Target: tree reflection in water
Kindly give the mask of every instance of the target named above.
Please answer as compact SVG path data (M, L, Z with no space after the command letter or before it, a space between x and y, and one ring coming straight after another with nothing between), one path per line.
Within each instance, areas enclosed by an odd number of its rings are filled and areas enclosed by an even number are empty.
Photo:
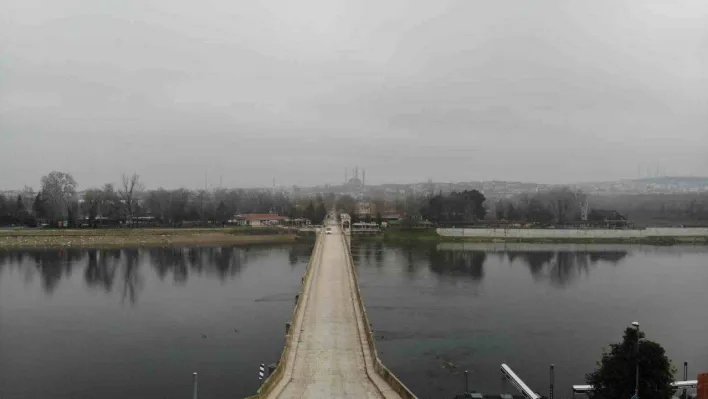
M625 258L629 254L625 251L531 251L527 252L508 252L507 255L511 264L516 259L520 259L528 266L534 280L549 280L553 285L564 286L572 282L581 275L589 273L591 267L601 261L616 264Z
M546 280L557 286L564 286L572 282L581 275L589 273L591 267L601 261L616 264L623 260L628 255L627 251L510 251L505 253L509 263L520 260L527 265L534 280ZM476 281L481 281L484 277L484 265L487 258L487 252L482 250L441 250L433 249L429 256L430 270L439 275L465 275Z
M112 288L113 283L119 263L120 255L120 250L102 251L94 249L89 249L87 253L88 262L85 269L84 276L86 282L88 286L102 288L108 293ZM111 252L115 254L111 257Z
M466 276L475 281L481 281L484 277L484 265L488 254L484 251L445 251L433 250L430 255L429 262L429 268L434 273L440 275Z
M32 281L35 274L40 274L43 290L48 294L53 293L62 278L69 276L74 268L83 269L83 278L88 287L110 292L115 288L120 292L122 302L136 303L143 284L143 278L140 272L141 268L146 263L154 268L156 275L162 280L172 277L175 282L186 283L191 273L198 275L206 274L215 276L222 281L240 274L247 262L278 249L270 247L230 247L190 248L66 249L11 251L0 251L0 276L3 269L16 267L22 269L28 283ZM312 245L294 245L287 248L289 263L293 266L299 262L308 260L312 250Z
M571 283L578 277L589 272L597 262L620 263L629 253L622 250L609 251L605 250L571 251L553 250L506 251L478 249L440 249L437 244L407 244L391 246L386 246L380 242L372 243L361 242L352 247L353 256L357 265L374 265L366 254L373 250L377 268L384 266L384 252L388 250L400 253L399 264L404 267L409 276L414 276L419 268L427 266L432 273L439 276L465 277L480 283L485 277L485 264L491 259L500 263L513 263L519 260L528 267L534 280L547 281L554 285L563 286Z
M127 298L133 305L137 299L137 293L141 286L141 282L142 280L138 270L139 262L139 249L124 249L123 254L125 259L124 264L122 277L123 289L121 298L123 303Z
M310 256L312 252L312 246L308 245L294 245L289 248L288 252L288 257L290 265L294 266L298 263L304 262L305 263L309 262Z
M70 275L74 264L82 257L81 250L71 249L57 249L53 250L38 251L31 253L30 256L39 272L42 279L44 292L51 294L55 289L61 278L65 275Z

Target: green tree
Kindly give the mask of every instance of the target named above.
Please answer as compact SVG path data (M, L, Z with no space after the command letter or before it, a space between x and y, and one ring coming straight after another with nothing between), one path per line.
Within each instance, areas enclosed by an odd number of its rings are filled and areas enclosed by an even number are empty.
M544 223L549 223L553 220L554 216L552 212L538 199L535 198L530 201L527 212L527 216L529 220L533 222Z
M0 225L9 225L13 223L14 219L7 200L4 196L0 194Z
M376 215L376 224L380 226L382 226L381 225L383 221L382 216L380 212L377 212Z
M315 210L315 216L314 214L315 223L319 224L323 223L324 220L327 215L327 211L324 202L319 202Z
M356 200L352 197L348 195L343 195L337 200L336 207L339 212L344 213L351 215L355 214L356 206Z
M311 200L305 209L304 209L303 213L303 217L311 221L311 223L316 224L317 222L315 218L315 209L314 204Z
M216 217L219 223L223 225L225 225L228 221L230 217L230 213L224 201L220 201L219 204L216 209Z
M586 375L586 382L594 387L591 398L624 398L629 399L634 395L637 360L639 364L639 398L644 399L670 399L674 393L671 385L674 381L673 376L675 371L662 346L657 343L644 339L645 334L630 327L625 330L622 342L610 345L610 350L603 353L602 358L598 363L598 368L593 372Z
M495 209L496 219L499 220L504 220L506 219L506 215L505 213L506 209L504 203L500 200L495 203Z
M33 205L33 213L37 219L44 219L47 217L46 202L40 191L36 196Z
M27 210L24 204L22 196L18 194L16 202L16 210L15 208L17 222L21 225L29 225L34 224L34 221L30 214Z
M508 203L506 212L508 221L509 220L514 221L521 219L521 216L512 203Z

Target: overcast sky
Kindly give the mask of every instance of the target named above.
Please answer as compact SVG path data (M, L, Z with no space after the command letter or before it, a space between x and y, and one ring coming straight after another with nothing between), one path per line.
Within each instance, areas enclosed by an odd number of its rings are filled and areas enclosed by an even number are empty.
M203 187L205 172L210 186L240 186L297 185L341 182L345 167L367 168L367 183L427 181L516 180L552 183L630 178L649 171L677 175L708 175L708 0L668 0L403 1L397 0L199 1L0 0L0 188L38 187L40 177L53 169L73 173L81 189L119 179L122 172L138 172L148 187Z

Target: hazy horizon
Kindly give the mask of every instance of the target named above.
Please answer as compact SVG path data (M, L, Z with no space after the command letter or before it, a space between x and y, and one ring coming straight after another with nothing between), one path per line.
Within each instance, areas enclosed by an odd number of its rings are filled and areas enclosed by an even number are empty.
M0 15L0 189L38 188L40 177L55 169L73 174L81 189L119 181L122 173L138 172L148 188L203 187L205 172L211 186L238 187L270 186L274 177L278 186L310 186L343 182L345 167L367 169L367 184L497 180L552 184L629 179L650 175L708 176L708 1L686 0L673 2L614 0L575 2L545 0L536 2L410 1L307 0L299 3L268 1L238 3L171 1L84 2L80 0L0 0L4 13Z
M534 184L542 186L578 186L586 184L601 183L608 183L620 181L629 181L659 179L690 179L694 178L708 181L708 176L654 176L650 177L631 178L611 180L595 181L572 181L557 183L551 183L539 181L502 180L498 179L484 180L450 180L448 181L434 180L389 181L385 182L367 183L366 186L398 185L425 184L431 182L438 184L459 184L495 181L509 183ZM206 186L208 190L222 189L271 189L273 181L264 181L260 184L245 186L228 186L224 184L219 184L218 176L214 179L206 179ZM153 190L161 188L170 190L182 188L192 190L200 190L205 188L205 181L199 182L192 185L185 184L172 186L147 182L141 177L140 180L146 190ZM329 187L344 186L343 181L335 182L322 182L310 185L295 185L281 183L276 180L275 187L291 189L294 186L301 188L309 188L331 186ZM77 180L77 190L82 191L91 188L101 188L105 183L113 184L116 188L120 187L121 181L121 177L114 179L108 179L99 184L89 186L83 185ZM17 191L23 189L26 185L32 188L36 191L40 189L39 178L36 184L27 184L21 187L0 187L0 192L5 191Z

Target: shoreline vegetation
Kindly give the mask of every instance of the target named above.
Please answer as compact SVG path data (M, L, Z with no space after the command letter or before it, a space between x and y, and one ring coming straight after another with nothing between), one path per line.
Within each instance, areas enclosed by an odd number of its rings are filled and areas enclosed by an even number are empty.
M110 229L34 229L0 230L0 249L82 248L155 247L188 246L247 245L293 243L300 241L310 240L315 236L291 229L238 227L232 228L160 228Z

